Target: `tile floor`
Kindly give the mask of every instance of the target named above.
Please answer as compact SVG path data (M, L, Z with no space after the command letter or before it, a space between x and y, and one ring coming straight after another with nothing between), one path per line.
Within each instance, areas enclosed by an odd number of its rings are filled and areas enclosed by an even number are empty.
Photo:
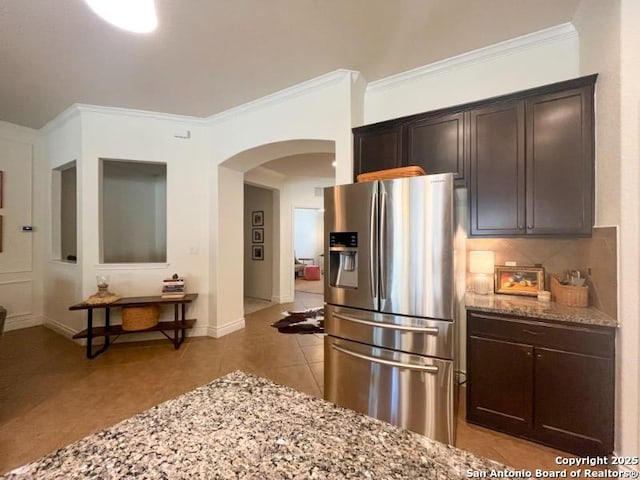
M276 305L246 316L246 328L220 339L201 337L190 339L176 352L167 340L148 342L115 344L110 350L93 360L85 359L83 348L44 327L35 327L6 333L0 347L0 474L164 401L179 395L229 372L239 369L265 377L318 397L322 396L323 378L323 340L321 335L283 335L269 325L280 318L281 310L316 307L322 304L322 295L297 292L295 304ZM457 446L517 468L554 468L554 458L561 452L468 424L464 420L464 402L461 402L458 423Z

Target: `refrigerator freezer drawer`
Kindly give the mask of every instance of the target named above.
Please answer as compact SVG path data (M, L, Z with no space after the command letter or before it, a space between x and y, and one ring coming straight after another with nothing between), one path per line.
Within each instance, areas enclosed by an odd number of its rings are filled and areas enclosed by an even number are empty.
M429 319L392 315L369 311L329 305L325 305L325 328L328 335L405 352L415 354L450 359L454 359L454 348L455 338L453 322Z
M455 444L455 424L454 411L455 393L453 379L453 362L397 352L327 336L325 340L325 399L339 405L368 415L448 444Z

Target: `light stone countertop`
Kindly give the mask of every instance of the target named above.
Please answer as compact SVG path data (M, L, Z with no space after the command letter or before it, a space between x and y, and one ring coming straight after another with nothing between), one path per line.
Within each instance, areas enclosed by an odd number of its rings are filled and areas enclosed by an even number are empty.
M130 479L224 479L228 478L265 479L277 478L298 479L316 478L329 479L360 478L385 479L467 479L469 471L504 471L504 466L324 401L242 372L234 372L172 400L168 401L6 474L0 479Z
M617 328L619 324L615 319L600 311L590 307L572 307L558 304L554 302L539 302L537 298L513 295L503 295L499 294L481 295L466 292L465 299L465 305L467 310L523 316L545 320Z

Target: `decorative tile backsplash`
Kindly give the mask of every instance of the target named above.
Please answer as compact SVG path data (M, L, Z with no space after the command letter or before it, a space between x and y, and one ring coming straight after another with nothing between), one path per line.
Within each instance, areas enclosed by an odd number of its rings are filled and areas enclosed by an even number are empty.
M535 238L493 239L466 238L467 264L468 266L468 252L474 250L491 250L495 252L495 265L504 265L506 261L514 261L520 266L530 266L541 263L544 268L546 276L544 289L549 290L549 273L562 273L568 270L580 270L587 279L589 290L589 305L606 313L612 317L617 319L617 227L598 227L593 229L592 238L576 239L539 239ZM469 273L466 278L471 279Z

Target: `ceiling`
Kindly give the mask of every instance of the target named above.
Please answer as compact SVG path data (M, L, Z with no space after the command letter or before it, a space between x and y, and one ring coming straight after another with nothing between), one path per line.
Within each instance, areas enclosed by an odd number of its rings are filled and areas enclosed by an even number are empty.
M262 168L267 168L283 175L295 177L312 177L335 178L335 168L331 165L335 158L335 153L310 153L308 154L292 155L270 161L261 165Z
M340 68L360 71L368 82L455 55L571 20L580 0L156 0L160 27L153 34L130 34L104 23L80 0L0 0L0 120L39 129L75 102L198 116L208 116Z

